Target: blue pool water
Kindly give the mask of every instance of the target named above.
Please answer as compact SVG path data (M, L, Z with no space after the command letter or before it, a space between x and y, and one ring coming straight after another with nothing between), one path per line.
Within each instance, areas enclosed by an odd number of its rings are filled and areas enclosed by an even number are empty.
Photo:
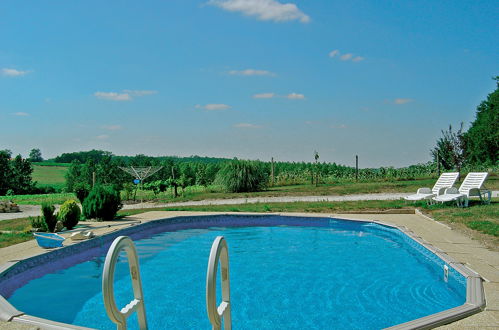
M205 297L206 269L211 245L216 236L224 235L229 247L232 315L233 329L378 329L405 322L463 304L465 300L465 279L452 268L447 283L443 279L442 261L395 229L369 223L356 223L316 218L305 226L212 227L197 229L185 229L155 234L135 242L139 253L147 318L150 329L209 329L210 325L206 316ZM8 299L17 308L29 314L58 321L101 329L116 329L105 314L101 289L101 277L106 250L101 255L79 264L33 280L15 291ZM130 301L132 292L126 263L123 257L117 268L115 284L116 298L120 307ZM136 318L130 318L129 328L136 328Z

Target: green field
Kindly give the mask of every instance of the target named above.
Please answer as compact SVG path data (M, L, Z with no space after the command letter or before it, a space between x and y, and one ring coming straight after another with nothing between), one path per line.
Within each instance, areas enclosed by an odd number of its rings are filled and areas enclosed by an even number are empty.
M65 185L65 175L68 170L69 166L61 166L61 164L57 164L57 166L55 166L51 163L48 165L44 163L37 163L33 165L33 170L32 179L37 182L37 187L51 186L56 189L61 190Z

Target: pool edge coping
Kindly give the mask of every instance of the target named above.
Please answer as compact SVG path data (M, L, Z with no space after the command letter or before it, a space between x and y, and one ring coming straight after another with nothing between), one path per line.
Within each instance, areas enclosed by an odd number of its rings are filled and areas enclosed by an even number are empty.
M408 329L430 329L438 326L445 325L483 311L486 305L483 283L483 279L479 274L462 263L455 260L440 249L434 246L405 226L391 224L380 220L358 219L352 219L339 217L332 214L295 214L282 212L270 213L239 213L215 212L208 214L204 212L202 214L178 215L172 215L169 219L188 217L199 217L211 215L216 216L263 216L309 217L332 218L345 221L372 223L396 229L400 231L414 241L426 248L466 278L466 301L462 305L400 324L386 328L391 330ZM45 329L93 329L54 321L33 316L26 314L18 310L0 295L0 321L23 323L27 325L39 326ZM0 276L7 272L22 260L17 260L0 265ZM136 228L151 222L160 221L167 218L160 218L142 222L133 227ZM85 242L85 241L74 244L46 252L61 250ZM117 231L105 233L100 236L102 237L122 231L126 228L121 228ZM435 220L415 211L415 214L436 222ZM25 258L25 259L36 258L47 253Z

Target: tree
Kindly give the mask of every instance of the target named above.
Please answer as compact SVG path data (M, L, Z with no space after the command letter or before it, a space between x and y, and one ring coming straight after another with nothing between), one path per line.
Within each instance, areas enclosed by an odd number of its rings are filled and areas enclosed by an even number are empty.
M10 150L0 150L0 196L1 196L5 195L8 190L9 190L11 186L12 174L12 169L10 164L11 152Z
M17 155L12 162L12 172L11 189L17 194L25 194L30 193L33 189L32 175L33 169L32 165L30 161L21 157L21 155Z
M451 125L449 125L449 129L446 131L442 131L442 136L437 142L437 146L430 152L436 162L438 156L439 160L444 168L444 169L449 170L456 168L460 172L462 166L465 160L466 152L466 142L464 138L463 127L463 122L458 130L454 132Z
M43 161L42 154L40 150L41 149L32 149L30 152L28 159L31 162L41 162Z
M471 123L469 130L465 133L467 160L470 164L479 164L494 165L498 163L499 143L499 76L492 78L497 82L496 90L488 95L487 99L478 106L475 121Z

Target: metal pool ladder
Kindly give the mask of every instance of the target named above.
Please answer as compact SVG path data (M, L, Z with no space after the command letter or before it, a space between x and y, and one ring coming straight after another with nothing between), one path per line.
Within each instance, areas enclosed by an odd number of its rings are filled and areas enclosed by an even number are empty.
M147 324L140 273L137 253L133 242L128 236L118 236L113 242L106 256L103 272L102 287L103 291L104 303L108 317L116 324L118 330L123 330L127 328L127 319L133 312L137 311L139 325L140 329L147 329ZM114 280L115 268L119 254L122 250L126 250L132 283L134 299L119 311L114 297Z
M120 236L114 240L106 256L103 272L102 286L103 290L104 303L108 317L116 324L118 330L123 330L127 328L127 319L133 312L137 311L139 325L140 329L147 329L147 323L137 253L133 242L128 236ZM229 270L228 247L226 242L223 236L218 236L213 243L211 249L208 263L206 283L206 300L208 317L212 326L212 330L220 330L223 321L225 330L231 330L231 314L230 293ZM133 288L134 299L123 308L118 310L114 296L114 276L116 264L121 250L126 250ZM216 284L219 261L221 270L222 280L222 303L217 307L216 302Z
M210 254L208 263L206 283L206 300L208 316L213 330L217 330L221 329L222 319L223 318L225 330L231 330L231 315L230 292L229 270L228 247L226 242L223 236L218 236L213 243ZM216 284L219 259L221 264L221 269L222 281L221 285L222 291L222 303L217 308L216 297Z

